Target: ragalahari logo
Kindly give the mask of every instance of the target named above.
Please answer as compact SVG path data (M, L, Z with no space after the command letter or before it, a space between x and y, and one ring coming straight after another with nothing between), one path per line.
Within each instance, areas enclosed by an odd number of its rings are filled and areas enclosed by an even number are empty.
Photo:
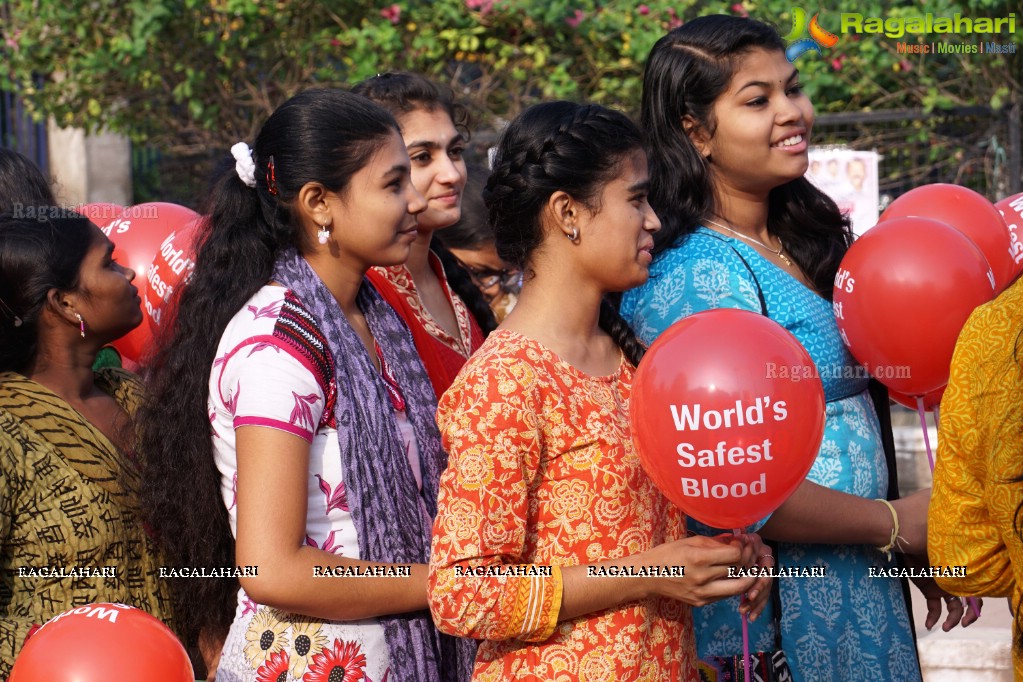
M800 7L793 7L791 12L792 16L792 31L783 39L790 43L786 51L788 61L793 62L800 56L811 49L822 55L822 48L831 48L839 41L838 36L822 28L818 21L819 13L813 15L811 21L807 22L807 12ZM808 32L810 37L804 39L803 35Z

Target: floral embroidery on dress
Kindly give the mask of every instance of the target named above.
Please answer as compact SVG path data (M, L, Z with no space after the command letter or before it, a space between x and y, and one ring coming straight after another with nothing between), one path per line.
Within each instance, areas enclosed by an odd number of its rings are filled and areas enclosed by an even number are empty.
M332 396L336 394L336 382L323 379L322 372L332 361L316 328L307 326L301 304L282 287L263 287L248 303L257 311L277 309L286 322L269 317L254 318L253 310L244 305L229 324L215 354L224 360L211 370L210 402L211 424L220 437L212 441L223 480L223 500L234 528L237 512L237 462L235 434L240 425L253 424L297 433L310 441L304 544L340 558L360 559L360 549L344 480L333 416ZM235 618L224 644L219 669L225 680L292 682L322 678L331 682L341 679L384 680L391 663L384 630L377 618L358 621L334 621L293 614L255 603L243 590L239 590ZM255 345L265 345L276 353L248 352ZM344 665L325 667L329 654ZM314 342L304 342L306 332L314 338ZM314 669L317 654L323 666ZM336 639L342 642L335 652L333 646Z
M316 652L328 646L329 641L323 630L321 622L309 620L310 621L295 621L292 626L290 656L291 654L291 674L296 680L300 680L304 675Z
M348 504L346 489L343 480L334 488L318 474L316 474L319 483L319 487L326 497L326 514L335 509L346 512L350 511Z
M339 639L335 639L332 648L324 648L314 655L312 662L303 678L303 682L357 682L365 679L365 672L366 658L362 653L357 642L343 642Z
M439 325L422 303L410 272L404 264L390 267L375 267L375 271L392 283L395 288L425 327L429 334L466 358L472 354L472 337L469 311L458 296L452 295L449 285L443 277L439 278L455 314L459 330L459 338L455 338Z
M312 414L311 406L316 404L320 399L316 394L300 395L292 391L292 395L294 402L294 406L289 419L291 423L312 430L314 429L314 420Z
M336 531L332 530L328 535L325 541L320 545L310 536L306 534L306 544L311 547L336 554L341 554L340 550L343 550L343 545L339 543L335 545L334 540Z
M289 666L289 657L288 652L282 650L274 653L256 670L256 682L287 682Z
M282 651L287 647L288 641L285 633L289 626L288 621L275 609L260 606L245 634L245 655L250 665L254 667L262 666L272 655Z
M642 600L559 623L562 587L560 567L607 560L642 551L685 535L684 516L663 498L643 471L632 441L628 413L634 368L624 360L612 376L592 377L577 371L540 343L505 329L491 334L439 402L438 423L450 462L441 479L428 586L432 615L442 630L481 640L473 679L482 681L516 679L574 681L589 680L659 680L697 682L690 607L663 599ZM455 576L457 567L503 566L549 567L550 573L542 577L491 576L468 580Z
M261 307L254 305L247 305L247 310L253 315L253 319L265 318L276 319L280 313L282 301L276 301Z

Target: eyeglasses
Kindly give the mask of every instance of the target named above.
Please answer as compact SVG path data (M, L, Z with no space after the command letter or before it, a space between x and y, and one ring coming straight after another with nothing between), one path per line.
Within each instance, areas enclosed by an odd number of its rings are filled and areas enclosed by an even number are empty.
M460 265L465 268L476 286L485 293L495 287L499 287L501 293L517 293L521 287L522 273L520 269L506 269L496 270L491 268L471 266L459 260Z

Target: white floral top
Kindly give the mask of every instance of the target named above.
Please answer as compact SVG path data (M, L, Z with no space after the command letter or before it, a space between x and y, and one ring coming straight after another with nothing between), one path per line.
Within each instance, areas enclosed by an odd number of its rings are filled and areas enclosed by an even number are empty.
M210 378L208 408L213 431L215 458L222 477L222 492L233 532L237 532L235 428L248 425L276 428L303 438L310 443L307 501L306 544L345 558L360 558L358 538L347 501L333 410L336 393L332 358L310 315L290 291L277 285L260 288L228 324L218 346ZM360 680L375 682L388 678L389 658L382 626L374 619L347 622L323 621L257 604L239 589L235 618L225 644L216 677L218 682L318 682ZM413 431L402 410L396 410L413 473L420 471ZM336 578L324 577L324 590L342 589Z

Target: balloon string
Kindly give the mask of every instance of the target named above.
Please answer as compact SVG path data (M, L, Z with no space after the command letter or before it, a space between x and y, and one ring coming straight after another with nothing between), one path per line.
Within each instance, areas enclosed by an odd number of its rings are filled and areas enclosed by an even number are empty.
M922 395L916 398L918 411L921 421L921 425L923 432L925 446L932 475L935 467L935 463L929 441L929 433L925 417L924 401ZM978 619L980 616L980 608L975 597L968 597L967 601L971 610ZM937 407L935 407L935 422L937 426L939 416Z
M747 681L751 680L750 660L749 625L748 613L741 614L742 620L743 655L744 677L743 679ZM733 533L736 537L741 535L741 529L733 529ZM747 596L743 595L744 599Z

